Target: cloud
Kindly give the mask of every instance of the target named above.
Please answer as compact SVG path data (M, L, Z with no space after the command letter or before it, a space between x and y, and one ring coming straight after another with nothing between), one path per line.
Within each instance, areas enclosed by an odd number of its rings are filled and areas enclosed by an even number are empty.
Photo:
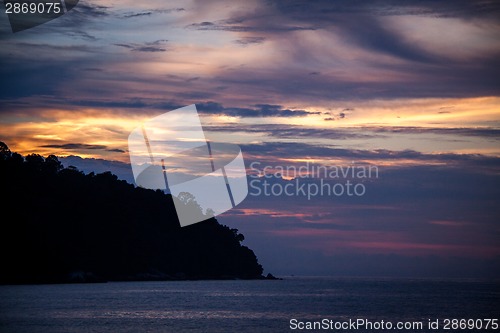
M188 28L200 30L219 30L243 33L259 31L264 32L272 39L272 34L309 30L327 30L335 32L344 38L346 42L357 44L363 48L391 55L407 60L426 63L430 62L443 61L436 54L430 53L416 44L405 39L397 30L387 25L385 21L378 18L390 13L391 9L384 12L384 8L399 9L398 16L410 13L417 8L421 8L417 11L419 15L426 13L430 15L442 9L437 6L433 7L414 3L402 5L392 1L380 1L378 5L368 4L354 5L344 1L332 3L331 1L319 1L312 4L307 4L302 1L271 1L268 6L260 6L256 12L243 13L239 11L229 18L212 22L208 21L190 24ZM498 9L497 5L490 4L491 9ZM460 6L447 6L458 8Z
M245 46L253 44L260 44L264 42L266 38L262 37L258 37L255 36L251 37L243 37L232 42L239 45Z
M128 18L144 16L149 16L153 14L153 12L149 11L147 12L143 12L128 14L124 15L124 18Z
M447 135L473 136L496 139L500 139L500 129L491 127L492 128L469 128L465 127L453 128L425 127L418 127L406 126L404 127L393 126L389 127L366 127L367 130L371 130L378 133L407 133L418 134L431 133Z
M347 163L354 161L376 165L382 165L387 169L397 169L403 166L428 166L431 168L444 168L445 165L450 169L459 167L463 168L468 167L471 171L495 174L500 167L500 158L495 156L489 156L477 154L457 154L451 153L429 154L419 152L412 150L405 150L397 151L385 149L364 150L360 149L347 149L295 142L266 142L257 144L246 144L242 145L242 150L250 161L259 160L276 165L283 163L299 165L305 160L320 161L327 164L331 161L343 161Z
M168 40L157 40L152 42L147 42L143 44L132 43L128 44L122 43L116 43L113 45L117 46L132 50L132 51L143 52L164 52L167 50L162 46L168 42Z
M222 20L214 19L196 6L185 11L173 12L175 23L145 25L122 16L155 11L153 9L120 11L118 7L102 7L91 5L81 8L81 12L63 22L54 19L55 26L40 27L43 31L28 38L6 40L1 55L3 65L0 71L3 89L0 98L11 99L37 95L53 96L55 103L59 98L97 101L101 96L104 103L125 102L131 96L145 98L144 86L148 86L147 95L156 101L146 101L148 105L157 103L162 99L185 105L202 100L221 103L229 114L239 113L249 116L260 113L264 116L273 112L268 109L259 110L254 104L281 105L297 105L305 112L308 105L326 107L334 101L372 100L377 99L395 100L405 98L497 96L500 88L500 46L490 42L483 49L476 46L487 42L500 28L488 20L486 10L474 9L474 21L460 21L445 31L475 31L462 37L452 34L469 53L455 58L456 52L450 47L435 48L433 43L447 42L441 35L425 34L416 39L409 28L391 19L400 13L422 7L430 7L414 17L432 17L433 9L444 15L445 10L430 3L405 5L389 2L390 6L323 2L306 5L302 2L255 2L255 10L222 10L219 16ZM223 23L230 26L246 26L262 30L257 32L182 29L194 19L207 28ZM143 37L132 40L123 31L136 31L139 27L144 30ZM294 26L313 27L314 30L282 30ZM106 71L81 73L82 68L102 68ZM62 40L53 36L58 30L69 34ZM431 23L439 23L438 27L446 27L438 14ZM77 96L68 91L70 86L78 90ZM441 5L447 8L461 8L457 5ZM61 52L56 61L53 56L54 51ZM496 10L486 3L487 11ZM221 45L212 43L211 39L220 41ZM199 76L196 82L187 79ZM332 114L323 118L338 118ZM201 8L216 6L218 2ZM32 59L35 50L37 61ZM147 36L155 36L151 42ZM298 117L305 113L295 112Z
M190 27L204 31L226 30L234 32L244 38L258 30L261 37L285 50L280 56L280 65L256 73L240 69L218 73L218 78L225 83L241 85L247 88L254 80L270 89L271 94L293 98L297 96L312 102L325 98L347 100L352 98L361 99L413 97L449 97L494 96L498 95L500 72L495 68L500 68L500 50L497 44L486 43L493 37L492 31L499 31L499 26L492 21L493 13L499 13L499 6L493 2L449 3L377 1L373 4L351 4L346 1L317 1L307 4L302 1L271 1L246 12L242 10L233 12L225 20L197 22ZM483 46L467 56L457 57L458 50L453 47L435 47L449 42L429 34L418 36L392 17L411 15L416 21L411 24L418 24L420 19L429 19L439 23L439 27L446 28L445 22L449 23L447 28L468 32L462 36L450 36L462 44L470 44L474 40L485 41ZM322 43L315 43L305 36L314 36L319 40L332 40L331 48ZM299 32L287 27L306 27L312 31L301 36ZM463 20L448 21L441 17L474 18L474 22ZM255 83L254 87L261 96L266 94ZM351 54L357 60L353 64L345 54ZM476 35L475 29L482 30L484 35ZM311 72L323 75L306 75ZM339 69L336 64L343 64Z
M140 47L136 47L132 49L133 51L146 52L164 52L167 50L165 49L160 47L150 46L144 46Z
M112 8L110 7L95 3L91 1L86 1L84 2L80 2L70 11L66 14L55 20L49 25L42 25L38 31L43 34L52 32L56 32L59 34L65 34L69 36L74 35L88 36L85 28L90 24L96 20L104 20L112 18Z
M104 70L101 68L92 67L88 67L86 68L81 69L85 71L101 72Z
M125 151L121 149L111 149L104 145L97 145L78 143L67 143L65 144L50 144L42 145L39 147L48 148L58 148L68 150L105 150L111 152L113 152L124 153Z
M392 28L385 25L376 18L372 16L362 16L357 18L364 24L353 22L352 18L338 18L337 20L347 21L340 24L341 34L347 37L346 40L358 44L364 48L369 49L373 51L390 55L406 60L427 63L433 63L444 60L437 56L421 48L414 43L408 42Z
M496 0L476 1L458 0L453 2L439 1L424 1L412 0L403 2L396 0L380 0L368 2L354 2L346 0L337 1L333 2L328 0L320 0L313 3L296 0L289 1L285 0L273 0L269 2L277 11L290 16L312 19L313 18L320 19L323 17L327 17L332 14L370 14L380 16L407 15L441 17L458 17L465 18L489 16L493 18L495 13L500 12L500 6Z
M124 18L128 19L129 18L148 17L155 14L159 14L175 12L181 12L186 10L183 8L171 8L169 9L154 9L138 12L132 12L124 14L123 17Z
M68 143L66 144L51 144L40 146L43 147L55 148L74 149L106 149L106 146L102 145L95 145L76 143Z
M254 124L250 125L236 124L225 124L221 125L205 125L206 130L217 132L232 132L257 133L272 137L291 138L320 138L340 140L351 139L363 139L384 138L386 134L438 134L443 136L472 137L476 137L492 139L500 139L500 129L494 128L472 128L468 127L450 128L402 126L363 126L362 128L356 127L328 128L309 127L301 125L263 124ZM323 119L331 121L336 119L334 117Z
M284 33L294 31L299 31L316 30L317 28L311 25L307 26L274 24L273 22L265 21L261 21L262 25L252 23L246 25L241 23L246 19L239 18L237 19L222 20L213 22L208 22L206 21L198 23L193 23L185 27L188 29L192 29L204 31L218 31L241 32L265 32Z
M302 110L296 110L284 109L281 105L259 104L254 105L254 108L228 107L224 107L222 104L211 101L201 103L196 103L199 113L206 114L226 115L236 117L298 117L315 114L319 114L319 112Z
M321 138L335 140L358 139L371 139L381 136L374 133L367 134L365 131L360 131L356 129L342 128L324 128L310 127L298 125L268 124L237 125L225 124L223 125L208 125L204 126L206 131L221 132L228 132L232 133L239 132L259 134L272 137L285 138Z

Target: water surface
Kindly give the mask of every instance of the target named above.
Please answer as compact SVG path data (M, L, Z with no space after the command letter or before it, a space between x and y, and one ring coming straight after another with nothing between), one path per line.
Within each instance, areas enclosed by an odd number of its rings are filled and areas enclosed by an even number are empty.
M202 281L136 282L85 284L0 286L0 332L76 332L298 332L290 329L290 320L294 318L300 321L319 321L326 319L340 322L361 318L374 321L421 321L427 325L429 319L458 318L498 318L500 313L500 287L498 282L474 280L309 278L299 278L293 277L278 281Z

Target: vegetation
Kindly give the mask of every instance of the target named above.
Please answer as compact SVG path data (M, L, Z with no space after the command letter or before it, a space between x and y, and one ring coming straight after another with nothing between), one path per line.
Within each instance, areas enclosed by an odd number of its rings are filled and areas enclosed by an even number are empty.
M4 143L0 141L0 189L2 200L2 212L0 238L0 283L47 283L125 280L210 279L237 278L247 279L262 278L262 268L252 250L240 244L244 238L238 231L219 224L214 218L180 229L171 195L162 192L139 188L119 179L109 172L85 174L73 167L64 168L54 154L45 158L34 153L25 157L11 151Z

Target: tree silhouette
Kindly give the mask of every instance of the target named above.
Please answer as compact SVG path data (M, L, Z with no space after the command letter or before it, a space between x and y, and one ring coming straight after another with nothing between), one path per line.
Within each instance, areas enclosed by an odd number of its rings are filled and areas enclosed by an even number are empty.
M238 278L247 279L262 278L262 269L253 251L240 244L245 239L238 231L219 224L215 218L209 218L202 222L183 228L179 225L172 197L159 190L155 191L133 186L109 172L98 174L85 174L74 167L64 168L56 156L51 155L46 158L36 154L24 156L11 152L5 143L0 142L0 188L3 210L0 237L0 283L34 283L79 282L117 280L217 279L224 278ZM195 205L195 200L185 195L186 205Z
M0 142L0 160L5 160L11 157L11 152L7 145L4 142Z

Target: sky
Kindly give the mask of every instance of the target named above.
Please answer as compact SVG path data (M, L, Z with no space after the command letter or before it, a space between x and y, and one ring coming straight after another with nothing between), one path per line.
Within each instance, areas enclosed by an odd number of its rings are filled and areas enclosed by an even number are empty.
M253 249L266 272L281 275L322 275L463 277L500 276L500 81L500 3L493 1L368 1L187 1L80 1L76 7L61 17L28 30L12 33L5 11L0 12L0 140L20 154L59 155L65 165L73 165L87 172L108 170L133 183L127 143L129 133L147 119L184 106L196 104L207 138L213 141L237 143L241 147L248 172L249 194L239 206L217 217L220 223L239 229L245 236L244 244ZM313 193L315 189L347 189L347 181L361 194ZM345 174L338 170L366 170L378 170L371 175ZM322 167L324 172L314 173L314 167ZM266 196L264 188L275 190ZM310 189L305 195L299 187Z

